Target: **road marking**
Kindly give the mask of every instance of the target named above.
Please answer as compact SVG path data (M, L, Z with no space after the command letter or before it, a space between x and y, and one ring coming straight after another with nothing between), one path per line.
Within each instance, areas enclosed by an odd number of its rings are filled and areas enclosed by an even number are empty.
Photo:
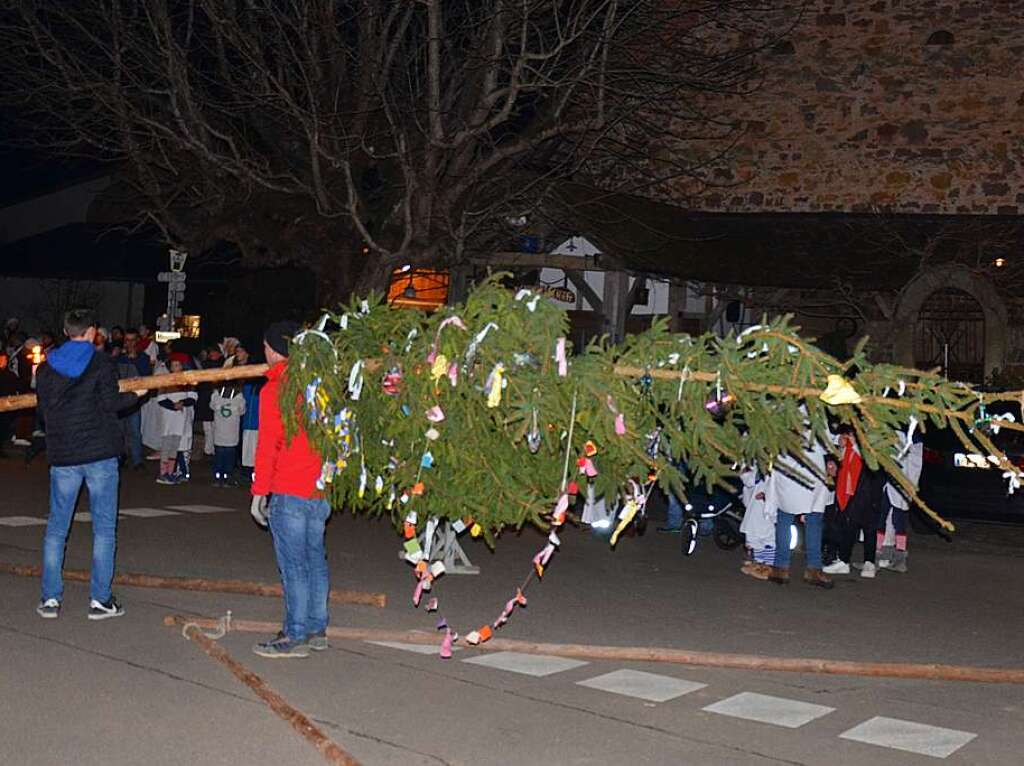
M839 735L843 739L944 759L955 752L978 736L973 733L922 724L903 720L879 716L871 719Z
M175 506L166 506L174 511L181 511L189 513L204 514L217 513L234 512L239 509L207 505L179 505Z
M74 521L84 523L91 523L92 517L90 512L77 512L74 516Z
M24 516L10 516L8 517L0 517L0 525L13 527L17 527L39 525L47 525L47 519Z
M433 655L438 653L440 649L440 640L437 646L387 641L367 641L366 643L389 648L407 651L425 655ZM459 651L463 647L453 647L453 651Z
M748 692L743 692L703 708L703 710L728 716L771 724L795 729L834 711L834 708L800 701Z
M621 669L593 678L578 682L577 685L654 702L664 702L706 687L706 684L640 671L625 669Z
M470 658L463 660L464 662L537 677L541 677L550 675L586 665L587 662L565 658L543 655L534 655L515 652L499 652Z
M150 518L166 516L182 515L174 511L155 508L141 507L143 508L120 508L119 515L126 516L144 518Z

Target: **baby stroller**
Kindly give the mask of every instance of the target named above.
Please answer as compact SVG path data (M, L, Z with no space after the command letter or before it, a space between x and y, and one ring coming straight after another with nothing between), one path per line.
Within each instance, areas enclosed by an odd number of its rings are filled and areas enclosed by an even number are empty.
M688 489L681 529L681 544L683 555L690 556L695 552L699 537L711 536L716 546L723 550L733 550L743 542L743 536L739 529L743 518L742 505L738 493L730 492L718 487L709 493L704 485L691 485Z

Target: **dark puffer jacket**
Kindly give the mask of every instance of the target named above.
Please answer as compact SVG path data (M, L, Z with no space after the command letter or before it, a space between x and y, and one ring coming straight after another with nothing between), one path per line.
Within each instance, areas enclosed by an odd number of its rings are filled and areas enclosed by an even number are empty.
M51 353L50 358L40 366L37 372L37 389L38 405L44 417L48 457L52 466L79 465L121 456L123 450L123 439L116 413L138 401L135 394L119 394L116 371L112 360L104 354L91 352L83 341L70 341Z

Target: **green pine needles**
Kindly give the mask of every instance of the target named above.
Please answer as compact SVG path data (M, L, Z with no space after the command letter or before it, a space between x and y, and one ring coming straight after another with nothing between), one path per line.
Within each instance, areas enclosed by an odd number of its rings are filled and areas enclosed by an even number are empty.
M867 361L863 342L844 364L801 339L785 317L724 337L671 334L664 319L615 347L599 341L563 359L559 352L570 329L566 313L530 290L509 291L494 278L473 289L465 303L429 314L387 306L377 294L355 301L294 340L282 401L301 404L283 407L291 434L300 422L326 461L320 482L333 507L389 515L398 526L414 511L420 527L430 517L475 520L490 546L502 529L530 524L546 529L550 512L568 482L593 482L598 496L615 497L631 479L644 484L651 475L663 486L686 492L672 463L683 460L695 482L737 486L740 467L754 464L768 471L780 453L800 454L811 430L828 445L838 424L852 426L868 466L885 468L920 503L896 465L915 424L954 428L969 451L982 453L1014 483L1020 473L991 442L977 392L935 374ZM830 382L859 403L828 404L820 398L831 376L843 376ZM568 444L575 399L575 424Z

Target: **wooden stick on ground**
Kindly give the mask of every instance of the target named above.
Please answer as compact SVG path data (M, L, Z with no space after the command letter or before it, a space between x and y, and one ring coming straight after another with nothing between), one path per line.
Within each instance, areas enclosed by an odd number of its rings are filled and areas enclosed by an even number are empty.
M494 638L475 648L496 651L512 651L575 658L667 663L743 670L805 673L985 683L1024 684L1024 669L931 664L861 662L829 659L793 658L696 651L669 648L540 643ZM418 631L383 630L327 627L328 638L358 641L391 641L440 646L440 635ZM280 629L280 624L231 619L231 629L246 632L272 632ZM165 625L181 625L190 622L206 627L217 628L220 622L210 619L191 619L178 615L169 615L164 618Z
M215 641L206 636L195 624L188 624L183 631L184 636L200 646L206 654L221 663L268 705L273 712L316 748L326 762L334 766L359 766L359 762L332 740L302 712L291 705L260 677L236 660Z
M226 593L283 598L281 584L268 584L239 580L223 580L162 576L134 573L124 573L114 576L114 584L132 587ZM386 606L387 594L336 589L331 589L329 596L330 603L364 605L382 608ZM41 567L32 565L18 565L0 561L0 573L28 577L41 577ZM66 580L78 582L90 582L90 573L82 570L65 570L63 575Z

